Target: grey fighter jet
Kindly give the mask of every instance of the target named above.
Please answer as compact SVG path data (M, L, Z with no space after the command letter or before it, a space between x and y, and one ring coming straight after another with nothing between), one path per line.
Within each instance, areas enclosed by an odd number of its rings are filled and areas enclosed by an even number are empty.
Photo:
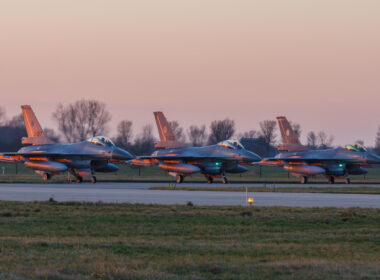
M380 157L368 151L362 146L358 144L350 145L336 148L320 150L311 150L307 147L301 144L297 136L294 132L291 126L285 117L277 117L282 136L283 144L278 147L279 153L273 158L265 158L258 164L266 166L273 166L282 167L296 176L301 178L301 183L307 183L309 177L313 177L320 174L324 174L327 177L330 184L334 183L336 178L344 178L346 184L350 183L349 175L362 175L368 172L366 168L380 164Z
M222 178L223 184L227 183L226 173L241 173L248 170L242 165L249 165L254 162L258 162L261 158L257 155L247 150L236 140L227 140L215 145L199 147L188 147L182 143L178 142L176 137L171 127L162 112L156 112L154 113L161 141L155 144L156 149L151 156L141 157L132 160L132 164L148 166L152 164L156 164L163 170L168 171L170 175L175 176L177 183L183 182L185 176L200 172L206 179L210 185L215 177Z
M22 143L30 145L22 148L17 152L11 153L0 153L0 161L5 162L22 162L25 166L35 170L38 174L42 175L44 180L48 180L55 174L68 171L75 177L78 183L82 182L84 177L90 177L92 182L96 184L95 172L114 172L119 169L115 164L124 162L135 158L126 151L115 146L111 140L103 136L92 137L86 141L70 144L57 144L47 138L38 121L32 109L29 105L23 105L22 109L28 137L22 139Z

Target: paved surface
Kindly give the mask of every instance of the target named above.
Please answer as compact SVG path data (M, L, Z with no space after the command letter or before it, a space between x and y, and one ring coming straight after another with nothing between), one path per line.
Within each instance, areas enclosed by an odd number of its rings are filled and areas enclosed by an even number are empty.
M28 201L39 200L47 200L51 197L58 201L89 201L94 202L98 201L119 203L126 202L131 203L180 204L184 204L190 201L196 205L245 205L245 193L239 192L197 191L148 190L153 186L161 186L166 184L154 183L98 183L94 185L92 184L0 184L0 200ZM254 198L255 205L262 206L288 206L311 207L369 207L380 208L380 195L352 194L330 194L308 193L270 193L259 192L249 195Z
M380 188L380 184L348 184L350 185L344 184L320 184L312 183L314 184L284 183L238 183L226 184L218 183L208 184L205 182L203 183L187 183L175 184L175 185L183 187L243 187L265 187L269 188L294 187L300 188L311 187L375 187ZM155 186L168 186L169 183L161 182L162 183L141 183L136 182L132 183L128 183L129 185L137 188L142 187L149 188ZM174 183L170 183L173 185Z

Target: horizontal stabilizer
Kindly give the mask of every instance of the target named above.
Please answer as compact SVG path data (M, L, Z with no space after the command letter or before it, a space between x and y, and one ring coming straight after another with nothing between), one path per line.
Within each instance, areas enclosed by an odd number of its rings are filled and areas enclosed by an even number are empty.
M10 156L2 154L0 154L0 162L9 163L13 163L17 161L18 159L16 155L16 157L14 156Z

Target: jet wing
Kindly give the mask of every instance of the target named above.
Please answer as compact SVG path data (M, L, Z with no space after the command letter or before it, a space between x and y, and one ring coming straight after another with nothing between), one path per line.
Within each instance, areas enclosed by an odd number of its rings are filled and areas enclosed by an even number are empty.
M0 162L8 163L12 163L20 160L17 160L17 157L4 154L1 153L0 156Z
M43 158L56 159L60 159L64 158L69 159L73 158L74 159L105 159L95 155L75 154L52 153L48 153L45 152L41 153L1 153L0 156L0 162L9 162L24 161L24 159L39 159Z

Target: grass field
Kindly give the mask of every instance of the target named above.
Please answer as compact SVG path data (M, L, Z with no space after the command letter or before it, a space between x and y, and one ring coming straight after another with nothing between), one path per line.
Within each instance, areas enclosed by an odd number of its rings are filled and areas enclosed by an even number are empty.
M174 190L179 191L183 190L190 191L217 191L240 192L274 192L297 193L331 193L354 194L380 194L380 187L367 187L363 186L357 187L302 187L304 188L296 187L247 187L249 188L241 187L214 187L210 186L200 187L194 187L188 186L184 187L176 185L174 189L172 186L159 186L149 188L152 190Z
M53 201L28 203L10 202L0 202L0 279L380 279L380 209L367 209L259 207L255 208L233 207L201 207L189 205L175 206L87 203L57 203Z
M141 167L119 166L120 170L115 173L97 173L96 176L99 181L118 182L128 182L132 181L151 182L174 182L174 178L169 176L167 172L160 170L157 166L147 167ZM247 173L239 174L227 174L230 183L266 183L270 184L277 183L299 183L299 179L289 176L289 174L281 168L267 167L250 167ZM15 164L0 163L0 183L5 182L43 182L42 178L32 170L25 167L20 163L17 166L17 172ZM369 184L380 183L380 168L369 169L369 173L365 176L351 176L351 182L357 184ZM195 175L185 178L185 182L206 182L201 174L195 174ZM57 182L61 183L68 182L68 178L67 174L56 176L50 182ZM311 178L309 183L327 183L327 179L321 175L316 178ZM344 183L342 179L337 179L337 183ZM215 182L220 182L220 179L215 179ZM4 175L2 172L4 166Z

